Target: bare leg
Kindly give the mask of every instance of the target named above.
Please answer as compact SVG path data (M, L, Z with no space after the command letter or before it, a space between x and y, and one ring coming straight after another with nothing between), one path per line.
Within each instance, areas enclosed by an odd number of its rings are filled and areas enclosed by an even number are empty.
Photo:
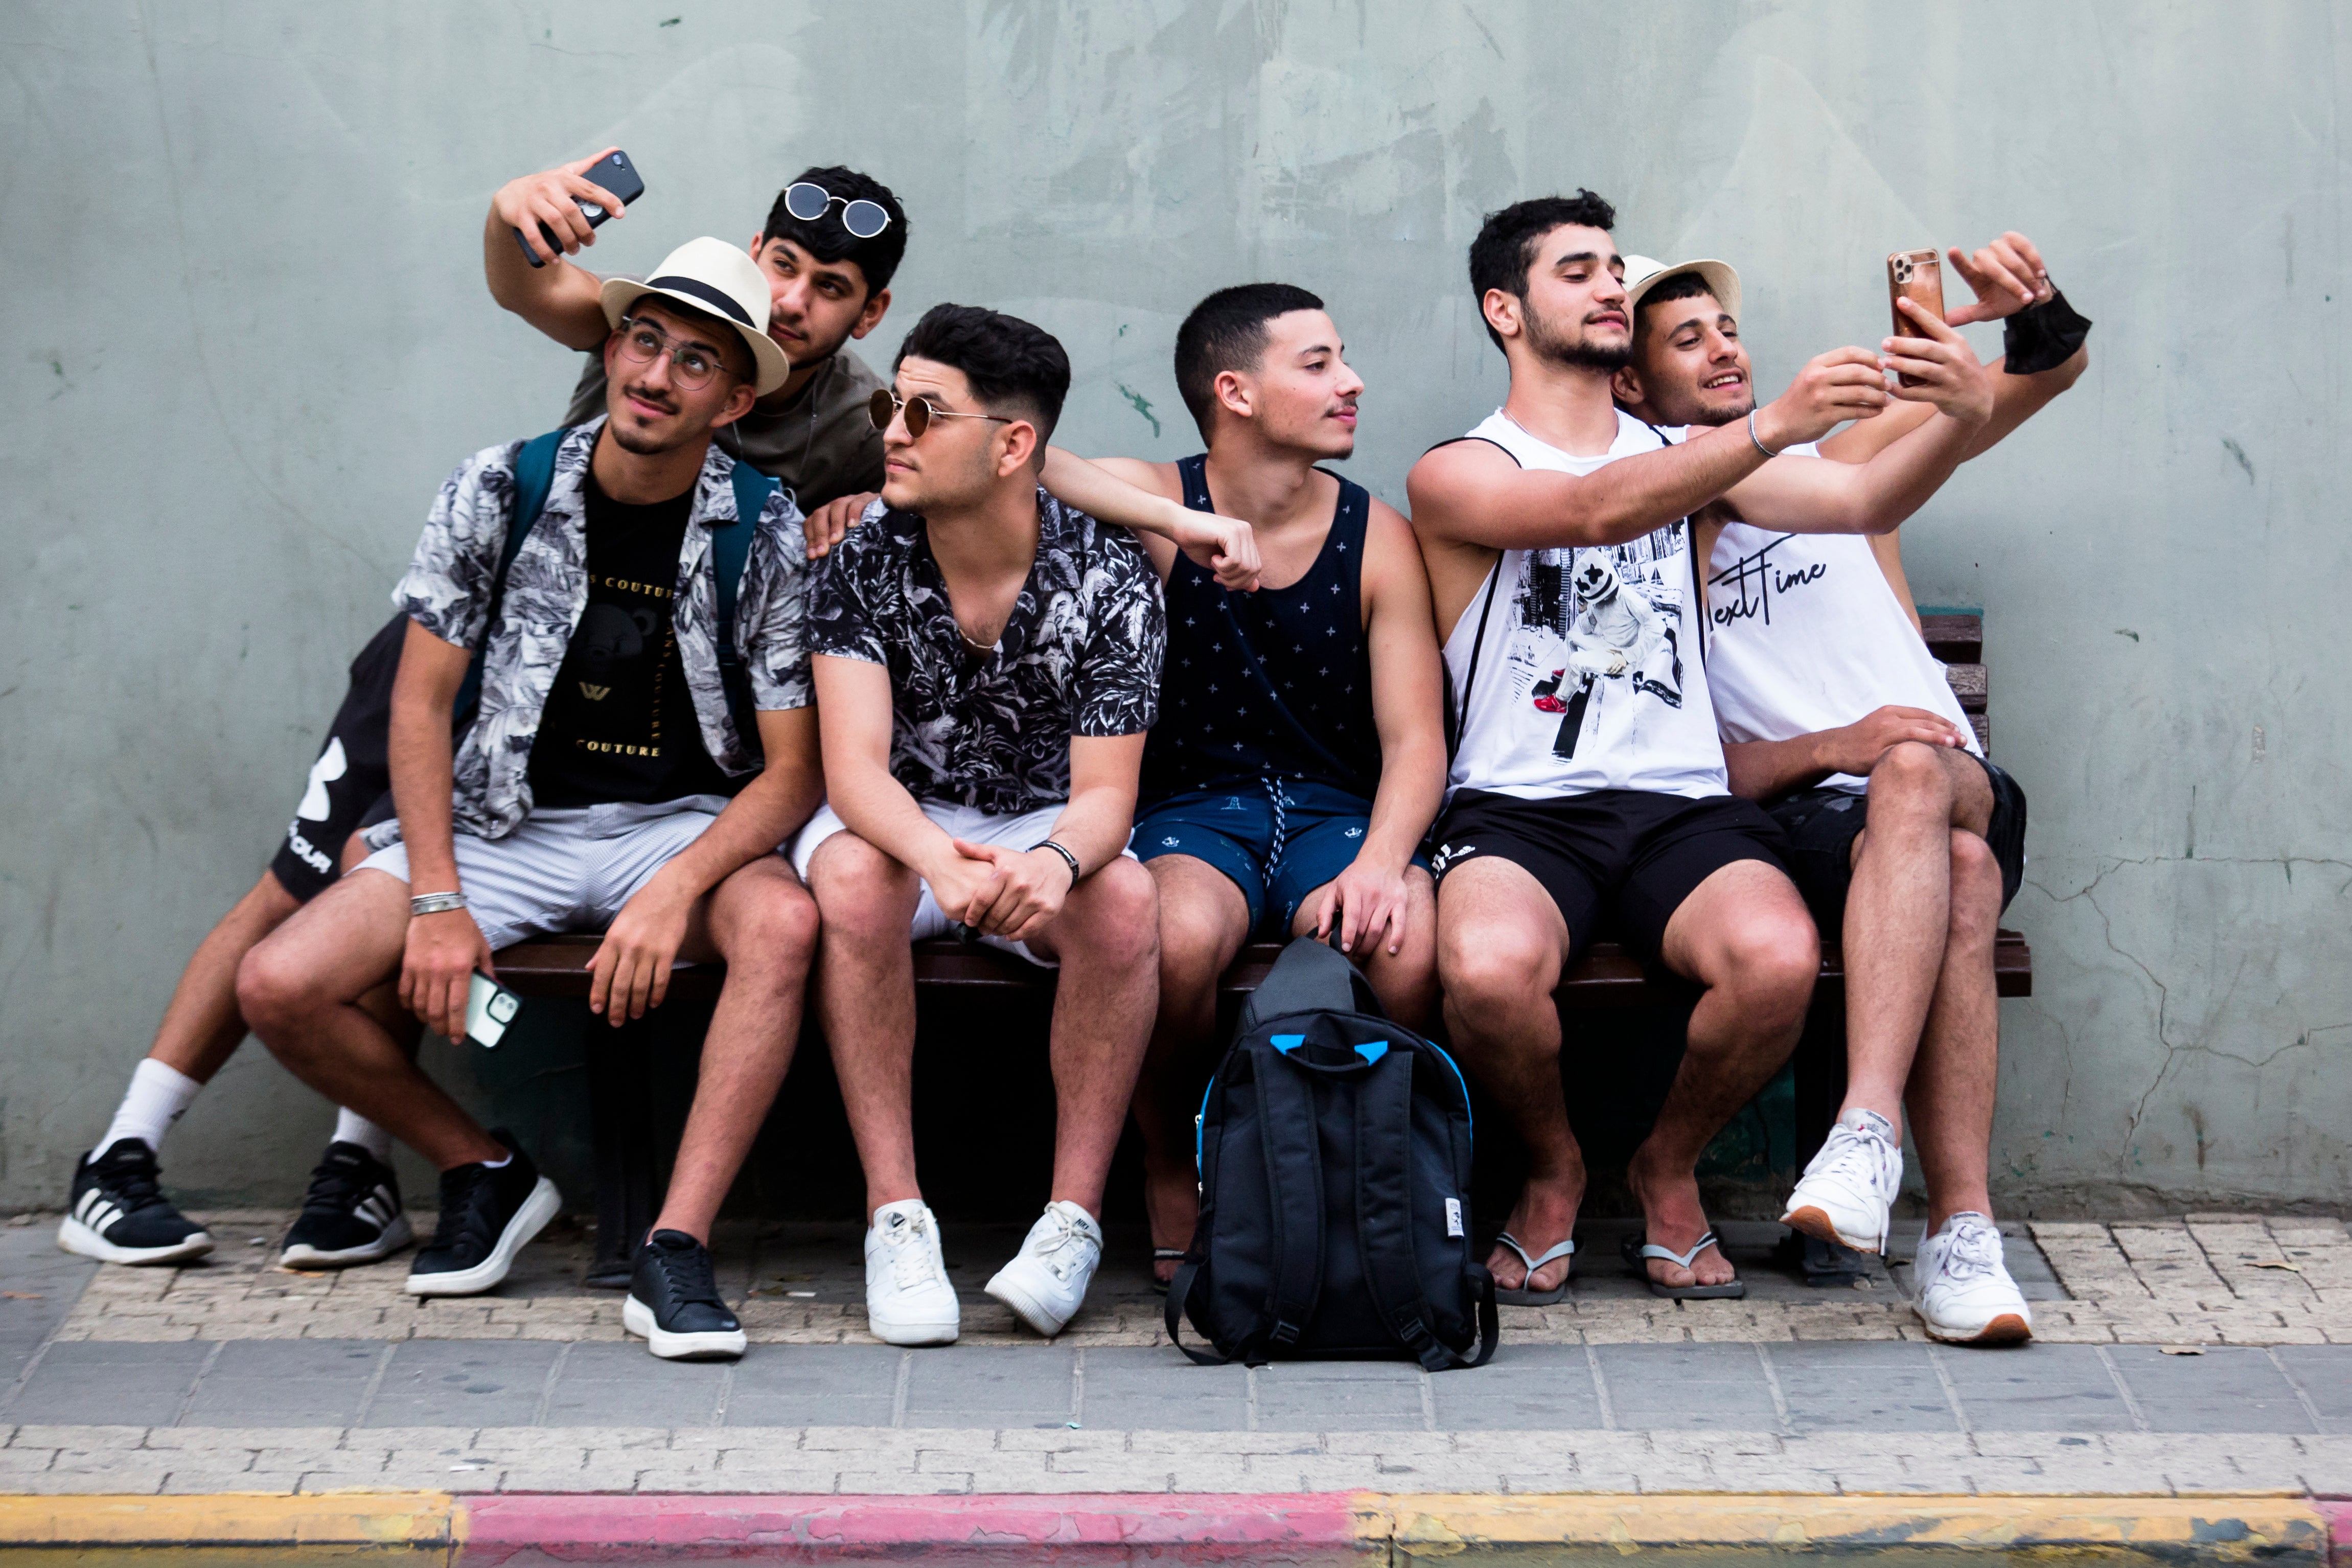
M1437 901L1436 955L1449 1033L1465 1061L1510 1117L1529 1155L1529 1174L1506 1227L1535 1257L1570 1236L1586 1184L1585 1169L1567 1116L1559 1076L1560 1026L1554 995L1570 946L1570 932L1555 901L1529 872L1505 860L1481 858L1451 870ZM1498 1245L1487 1261L1498 1285L1507 1289L1550 1289L1566 1279L1572 1260L1558 1258L1528 1279L1517 1256Z
M335 883L247 954L238 972L237 997L244 1016L278 1058L302 1081L390 1131L441 1170L504 1157L507 1152L411 1061L400 1042L358 1002L399 969L407 929L407 884L382 871L360 870Z
M911 1094L916 1013L909 932L920 893L920 880L910 869L852 834L844 831L824 841L809 864L810 886L821 915L821 947L816 967L816 1003L867 1186L867 1211L919 1195L913 1143Z
M1144 867L1158 889L1160 914L1159 1008L1138 1080L1132 1109L1144 1147L1146 1207L1155 1248L1183 1247L1191 1242L1198 1213L1198 1190L1192 1125L1199 1091L1202 1062L1214 1050L1218 982L1248 935L1247 903L1238 888L1223 873L1196 857L1171 855L1154 858ZM1173 1278L1175 1263L1155 1261L1155 1274L1164 1282Z
M1950 931L1943 964L1907 1090L1915 1145L1928 1188L1930 1231L1938 1229L1951 1214L1968 1209L1991 1216L1988 1167L1998 1068L1998 1005L1993 969L1994 945L2001 899L2001 868L1985 840L1964 828L1948 834L1952 894Z
M726 980L705 1038L695 1097L656 1228L680 1231L708 1244L710 1227L782 1085L797 1044L806 983L817 940L818 916L814 902L782 858L770 855L739 868L714 889L706 905L707 943L728 965Z
M1870 773L1866 830L1854 843L1853 877L1843 928L1847 991L1849 1082L1843 1108L1875 1110L1899 1130L1904 1091L1946 959L1951 915L1951 828L1963 826L1981 834L1993 806L1990 784L1980 765L1958 750L1907 742L1888 749Z
M1628 1182L1643 1208L1649 1241L1681 1253L1710 1229L1698 1194L1695 1168L1709 1142L1790 1058L1801 1032L1820 963L1818 937L1800 894L1776 865L1744 859L1718 868L1685 900L1667 925L1663 955L1670 968L1706 987L1691 1018L1684 1058L1651 1132L1628 1164ZM1695 1257L1689 1270L1655 1258L1648 1261L1652 1279L1671 1286L1727 1283L1737 1273L1717 1247Z
M1360 938L1354 955L1390 1018L1418 1032L1425 1031L1437 1005L1438 983L1435 889L1430 875L1416 866L1407 868L1408 907L1405 934L1397 954L1391 955L1384 942L1376 944ZM1314 910L1324 889L1318 888L1307 896L1291 927L1293 936L1311 934L1315 929Z
M257 882L224 915L198 946L181 975L147 1056L200 1082L208 1082L241 1043L248 1030L236 999L237 969L247 952L302 907L272 873L265 871Z
M1054 1178L1049 1202L1072 1201L1099 1219L1106 1180L1151 1033L1158 1001L1159 942L1158 896L1152 877L1138 863L1121 856L1090 874L1074 887L1061 912L1029 946L1061 964L1051 1030L1050 1058L1057 1106Z

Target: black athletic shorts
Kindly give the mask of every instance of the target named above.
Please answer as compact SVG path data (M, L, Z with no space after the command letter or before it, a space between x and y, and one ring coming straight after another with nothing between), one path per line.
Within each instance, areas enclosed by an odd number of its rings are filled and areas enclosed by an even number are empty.
M342 850L352 832L389 817L388 726L391 693L408 621L397 615L371 639L350 666L350 686L310 773L307 786L269 869L289 893L306 903L338 879Z
M1817 786L1780 796L1766 804L1766 810L1785 832L1790 844L1790 869L1822 933L1834 938L1841 930L1852 873L1853 845L1867 823L1866 794ZM1984 759L1969 753L1987 772L1994 802L1985 837L2001 869L2004 910L2021 885L2027 812L2025 795L2011 775Z
M1530 872L1557 902L1570 933L1572 959L1605 931L1651 960L1660 956L1665 930L1675 911L1706 879L1725 866L1751 858L1785 869L1786 839L1779 826L1753 802L1728 795L1696 798L1644 791L1606 790L1536 801L1466 789L1458 791L1433 831L1433 866L1440 879L1474 858L1503 858Z

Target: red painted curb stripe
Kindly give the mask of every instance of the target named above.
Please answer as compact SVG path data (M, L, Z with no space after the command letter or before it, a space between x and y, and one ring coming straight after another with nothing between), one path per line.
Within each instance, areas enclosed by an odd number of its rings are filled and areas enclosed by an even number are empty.
M2315 1499L2314 1505L2326 1521L2335 1568L2352 1568L2352 1499Z
M456 1562L468 1565L528 1561L543 1552L573 1562L642 1560L646 1556L719 1558L751 1555L783 1563L836 1562L854 1557L1045 1564L1121 1562L1140 1552L1192 1563L1233 1562L1273 1565L1353 1562L1362 1554L1354 1493L1246 1495L1118 1494L939 1496L935 1497L503 1495L462 1500Z

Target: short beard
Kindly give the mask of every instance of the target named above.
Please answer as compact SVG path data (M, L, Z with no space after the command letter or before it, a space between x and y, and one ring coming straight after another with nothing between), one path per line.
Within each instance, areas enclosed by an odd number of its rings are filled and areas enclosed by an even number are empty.
M1631 364L1633 357L1631 342L1613 347L1601 347L1580 340L1570 341L1554 331L1548 320L1536 312L1531 306L1526 310L1527 338L1529 348L1541 358L1562 366L1612 374Z

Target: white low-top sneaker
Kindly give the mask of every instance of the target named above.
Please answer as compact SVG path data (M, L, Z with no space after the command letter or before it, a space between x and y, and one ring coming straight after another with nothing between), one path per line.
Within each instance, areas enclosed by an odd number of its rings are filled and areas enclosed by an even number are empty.
M2032 1338L2031 1310L2005 1266L2002 1234L1987 1215L1969 1210L1954 1214L1938 1232L1923 1237L1916 1261L1916 1292L1913 1304L1931 1338L1947 1342L1971 1344L2011 1344Z
M1900 1189L1903 1163L1893 1124L1876 1112L1856 1108L1843 1113L1805 1170L1790 1198L1780 1223L1804 1234L1866 1253L1884 1252L1893 1203Z
M1049 1338L1058 1333L1078 1309L1101 1258L1102 1236L1097 1223L1081 1206L1066 1200L1050 1203L1026 1237L1019 1252L987 1283L986 1293L1011 1308L1030 1328Z
M887 1343L902 1346L948 1344L958 1339L961 1307L945 1268L937 1221L921 1199L908 1199L878 1207L865 1240L869 1330Z

